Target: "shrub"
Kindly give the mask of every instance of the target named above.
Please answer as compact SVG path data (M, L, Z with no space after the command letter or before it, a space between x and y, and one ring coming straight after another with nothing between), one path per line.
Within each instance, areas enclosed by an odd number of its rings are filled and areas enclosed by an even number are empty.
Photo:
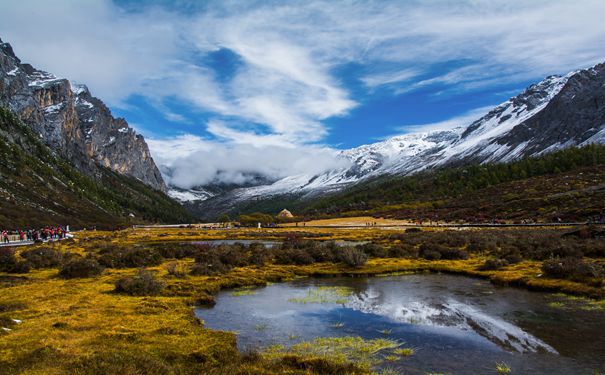
M362 251L370 257L383 258L388 256L388 252L384 247L377 244L371 243L365 243L367 244L358 245L357 248Z
M334 262L336 259L335 252L332 246L333 242L327 243L320 243L316 242L315 246L311 246L308 248L304 249L314 260L316 262Z
M437 244L431 243L423 243L419 249L419 256L425 259L430 260L436 260L441 259L441 253L447 249L445 246Z
M489 259L485 261L485 262L480 268L480 269L485 271L492 270L497 270L508 265L509 264L507 260L501 259Z
M407 228L405 229L405 233L417 233L422 232L422 229L415 227L410 227L412 228Z
M437 260L441 259L441 253L437 251L433 250L426 250L422 252L421 257L427 260Z
M598 264L590 262L587 262L577 258L567 257L569 258L557 259L552 259L544 261L542 266L542 270L546 276L554 278L565 279L581 279L602 277L604 273L603 271L603 267Z
M440 251L441 255L441 259L453 260L460 259L468 259L469 255L467 251L459 249L453 248L445 248Z
M184 263L175 261L168 263L165 267L169 275L179 278L183 278L187 275L187 271L186 266Z
M306 265L311 264L315 262L314 258L307 252L303 250L295 248L283 248L278 250L274 253L275 255L275 262L279 264L287 264Z
M341 248L337 255L339 260L344 263L350 267L360 267L364 265L368 259L368 255L364 252L357 248L353 247L346 246Z
M134 248L130 249L121 247L111 246L101 250L98 261L102 265L109 268L135 268L149 266L155 266L161 264L163 259L159 252L155 249L145 248Z
M115 286L115 292L122 293L134 296L140 296L157 295L164 289L164 283L156 279L153 273L141 268L135 276L122 278L116 281Z
M237 243L232 245L222 245L212 250L218 254L221 261L224 265L235 267L241 267L249 265L249 258L246 247L241 244Z
M82 278L95 276L101 274L104 268L95 260L91 258L79 258L70 261L63 265L59 273L60 276L64 278Z
M504 257L505 260L510 264L516 264L522 262L523 260L522 256L519 253L515 252L516 253L509 254Z
M250 255L249 262L257 267L261 267L265 265L270 259L270 253L267 249L263 244L251 244L249 248L250 250Z
M200 251L204 251L208 246L203 244L194 244L186 243L180 244L162 244L154 246L154 250L156 250L163 258L170 259L175 258L173 259L194 258Z
M196 256L196 263L192 268L190 273L193 275L214 275L222 273L229 271L232 268L224 264L223 264L220 258L214 249L212 249L204 253L201 253Z
M18 261L15 255L15 251L11 248L4 247L0 249L0 272L15 273L29 273L29 266L26 262L22 261Z
M396 258L418 258L418 250L413 246L405 244L398 244L388 249L388 256Z
M63 257L61 253L51 248L45 247L40 248L27 250L20 253L20 256L27 260L27 261L32 268L49 268L58 266L63 262Z

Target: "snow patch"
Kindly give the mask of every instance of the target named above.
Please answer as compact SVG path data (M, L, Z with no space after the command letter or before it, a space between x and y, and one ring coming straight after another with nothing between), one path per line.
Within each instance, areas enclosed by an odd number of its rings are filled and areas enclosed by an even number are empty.
M209 192L205 190L188 190L184 191L182 190L170 189L167 194L172 198L183 203L190 202L202 201L206 200L214 195Z

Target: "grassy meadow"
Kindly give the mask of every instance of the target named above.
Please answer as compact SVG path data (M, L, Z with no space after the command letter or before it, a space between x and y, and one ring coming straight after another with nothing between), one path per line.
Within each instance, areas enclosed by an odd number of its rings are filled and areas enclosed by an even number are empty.
M355 361L352 352L377 345L389 351L386 356L413 355L413 350L398 348L387 342L337 342L346 349L338 352L312 350L313 345L302 345L290 351L280 348L262 352L238 353L235 334L208 329L192 314L195 306L212 305L219 290L228 288L243 295L251 292L246 287L285 281L300 277L345 275L356 276L375 276L416 272L444 272L486 278L495 283L581 297L589 308L602 309L605 292L602 269L605 264L605 241L599 228L509 229L482 229L446 230L442 229L330 228L291 227L268 229L205 230L185 228L142 228L111 232L85 231L75 233L75 238L50 245L43 244L11 250L0 249L0 328L0 359L2 373L55 374L70 372L83 374L202 373L266 374L285 373L371 373L370 360ZM282 246L270 249L257 245L194 245L192 241L234 239L285 242ZM332 241L367 241L366 245L338 247ZM340 291L331 291L337 299Z

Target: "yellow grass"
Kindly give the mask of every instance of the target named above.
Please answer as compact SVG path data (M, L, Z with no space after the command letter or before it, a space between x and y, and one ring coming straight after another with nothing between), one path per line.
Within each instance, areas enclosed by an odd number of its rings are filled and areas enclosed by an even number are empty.
M540 278L540 262L527 261L495 271L478 271L485 259L473 258L467 260L429 261L418 259L372 259L363 267L351 269L339 264L323 263L304 266L276 265L236 268L226 274L218 276L190 276L178 278L168 275L164 264L151 268L167 285L164 294L156 297L133 297L112 293L117 278L136 273L135 269L116 270L108 269L100 277L66 280L59 278L57 269L35 270L23 276L26 280L9 284L3 283L2 278L15 276L0 273L0 306L15 306L4 311L0 307L0 316L23 321L9 332L0 335L0 372L33 374L102 373L136 374L141 373L304 373L328 366L346 366L339 361L331 363L329 359L290 353L279 356L244 358L237 352L235 334L207 329L193 316L193 305L210 302L221 288L240 288L317 275L349 275L366 276L428 271L450 272L487 278L497 283L516 285L536 289L587 295L602 293L602 289L571 281ZM57 249L83 254L92 243L113 242L123 245L163 241L188 241L231 238L252 239L278 239L280 234L291 231L309 234L309 228L282 229L198 230L185 228L165 229L131 229L119 232L79 232L75 241L66 241L57 245ZM317 228L312 230L315 239L384 240L385 231L337 229L326 230ZM346 372L365 373L368 368L346 367ZM240 289L236 293L247 294L249 289ZM190 266L193 261L188 259L184 264Z

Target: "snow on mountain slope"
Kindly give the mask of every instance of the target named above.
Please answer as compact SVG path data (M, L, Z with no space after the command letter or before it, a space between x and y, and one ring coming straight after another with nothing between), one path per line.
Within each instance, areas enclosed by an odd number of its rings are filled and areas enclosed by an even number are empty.
M233 205L238 202L284 194L295 194L299 196L310 196L338 190L368 178L388 174L405 175L433 167L471 162L504 162L527 156L537 155L570 146L605 141L605 64L600 64L591 68L570 73L564 76L550 76L538 83L530 86L520 94L497 106L481 118L468 125L451 129L401 135L379 142L341 151L339 155L351 162L348 167L328 171L319 175L298 175L285 178L270 184L236 189L213 199L215 204Z

